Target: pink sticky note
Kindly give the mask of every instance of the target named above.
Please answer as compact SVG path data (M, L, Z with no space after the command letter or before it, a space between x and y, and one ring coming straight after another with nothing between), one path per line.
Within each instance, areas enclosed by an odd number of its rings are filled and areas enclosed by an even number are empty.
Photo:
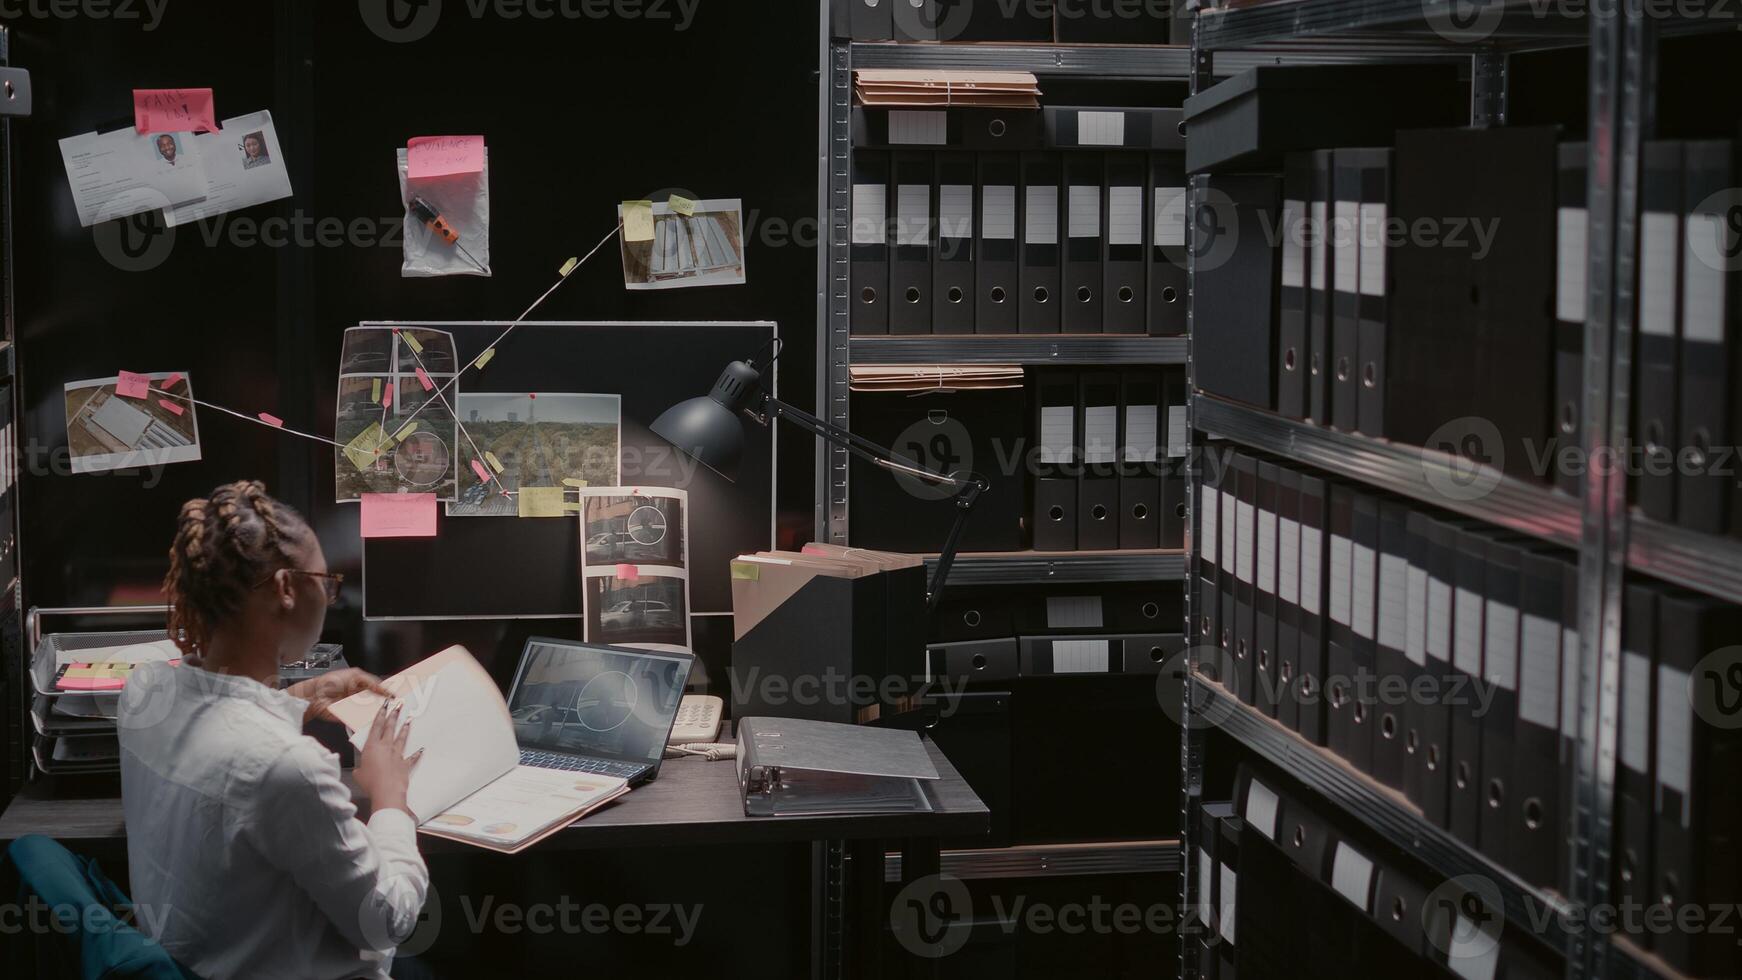
M423 368L419 367L415 372L418 379L426 391L433 390L435 386L433 382L426 373Z
M162 390L166 391L172 388L182 379L182 375L178 372L174 372L158 382L158 387Z
M168 399L161 398L157 400L161 406L175 415L179 416L184 414L184 408L175 402Z
M284 423L281 419L268 413L259 413L258 418L262 421L274 427L283 427Z
M477 475L481 482L487 484L491 482L491 477L479 460L473 459L471 463L472 468Z
M637 565L621 563L616 565L615 574L615 578L621 581L634 581L638 579L639 575Z
M209 88L192 89L137 89L133 91L137 132L141 134L168 132L212 132L220 130L215 115L213 90Z
M381 405L385 408L390 408L393 402L395 383L390 381L383 389Z
M436 497L434 493L412 494L362 493L361 498L361 537L366 538L431 537L436 535Z
M412 138L408 144L408 178L415 179L483 171L485 161L485 141L482 135L467 136L441 136Z
M116 386L116 393L123 397L139 399L145 399L149 397L150 379L147 375L125 371L119 371Z

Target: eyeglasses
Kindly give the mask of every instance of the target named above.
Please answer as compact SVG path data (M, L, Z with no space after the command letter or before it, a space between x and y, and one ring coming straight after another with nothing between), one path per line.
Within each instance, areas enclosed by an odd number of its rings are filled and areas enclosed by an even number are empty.
M344 576L338 573L317 572L298 569L284 569L291 574L310 577L319 580L323 588L328 606L335 605L339 598ZM272 576L269 576L258 584L256 588L264 587L272 581Z

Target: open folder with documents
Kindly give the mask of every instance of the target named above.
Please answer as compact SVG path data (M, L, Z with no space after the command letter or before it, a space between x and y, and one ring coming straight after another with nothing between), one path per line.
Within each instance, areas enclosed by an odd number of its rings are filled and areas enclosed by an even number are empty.
M411 774L406 800L422 831L511 855L630 791L624 778L522 765L509 710L494 681L462 646L452 646L382 682L403 705L400 722L412 724L405 749L408 755L421 750L426 754ZM333 704L331 712L350 729L359 748L365 744L383 699L379 694L364 691Z

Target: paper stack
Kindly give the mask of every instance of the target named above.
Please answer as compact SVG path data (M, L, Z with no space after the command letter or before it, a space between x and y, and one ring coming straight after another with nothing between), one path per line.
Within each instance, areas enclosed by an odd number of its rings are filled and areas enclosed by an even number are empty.
M855 91L860 105L880 108L896 106L1011 108L1038 109L1039 86L1035 75L1029 72L897 69L861 69L855 71Z

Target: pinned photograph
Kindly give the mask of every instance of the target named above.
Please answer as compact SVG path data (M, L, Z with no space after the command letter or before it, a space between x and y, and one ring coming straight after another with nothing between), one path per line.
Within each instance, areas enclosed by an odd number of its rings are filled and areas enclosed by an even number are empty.
M588 565L612 565L623 563L685 566L683 500L676 497L648 495L588 495L583 495L583 507L585 560Z
M467 392L455 401L460 418L460 495L447 509L448 516L516 516L520 508L513 496L524 486L556 488L573 479L589 486L613 486L618 482L620 450L620 396L613 394L554 393L495 393Z
M648 206L628 209L619 204L619 218L624 221L624 233L620 237L626 288L632 290L662 289L739 284L746 282L745 249L741 203L738 199L694 201L692 214L675 213L668 202L651 203L651 230L647 229Z
M222 129L188 138L197 149L204 168L207 185L204 200L182 204L166 209L167 224L172 227L292 196L293 190L270 112L261 111L223 120Z
M131 375L66 383L64 390L68 442L72 473L91 473L200 460L201 454L196 413L191 398L191 383L184 372L160 372L141 376ZM175 381L167 392L161 388L165 380Z
M687 578L681 570L642 566L590 569L582 585L587 592L585 633L589 642L659 648L689 649L689 629L687 599Z
M458 425L451 407L459 395L454 372L458 362L451 333L421 328L356 327L346 330L340 361L334 437L344 448L335 450L335 501L359 501L363 493L434 493L439 500L453 501L458 490Z

